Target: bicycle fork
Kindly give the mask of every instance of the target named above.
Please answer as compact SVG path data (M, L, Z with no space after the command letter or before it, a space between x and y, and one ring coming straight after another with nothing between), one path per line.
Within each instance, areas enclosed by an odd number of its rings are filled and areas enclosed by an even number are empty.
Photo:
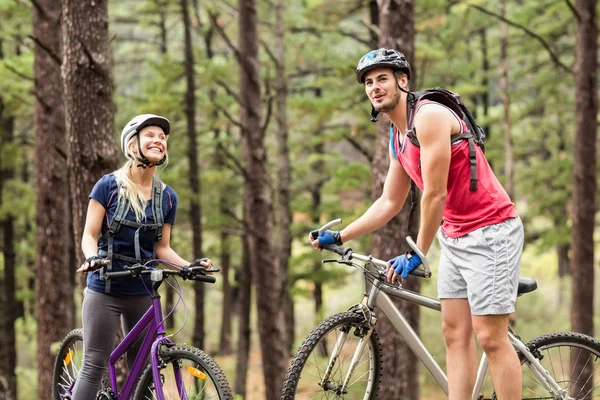
M340 387L336 387L329 382L329 379L335 364L350 332L352 327L348 326L343 329L341 334L337 340L330 358L328 366L320 385L326 390L330 390L334 391L338 394L345 394L353 372L364 350L367 345L374 328L370 327L360 340L358 345L353 355L349 368L342 385Z

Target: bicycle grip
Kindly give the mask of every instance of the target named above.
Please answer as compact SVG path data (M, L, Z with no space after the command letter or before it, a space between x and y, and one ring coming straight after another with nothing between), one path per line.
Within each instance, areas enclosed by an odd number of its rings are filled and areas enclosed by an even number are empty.
M130 271L120 271L116 272L108 272L103 275L107 279L116 279L127 278L132 277L132 272Z
M420 268L417 268L413 270L408 274L423 278L428 278L432 275L429 273L430 274L426 274L425 270L424 270Z
M322 248L326 250L334 252L339 255L343 256L344 254L345 249L344 247L333 244L324 244L326 245L322 245Z
M208 283L214 283L216 282L216 278L213 276L201 275L197 275L193 277L192 280L196 281L200 281Z

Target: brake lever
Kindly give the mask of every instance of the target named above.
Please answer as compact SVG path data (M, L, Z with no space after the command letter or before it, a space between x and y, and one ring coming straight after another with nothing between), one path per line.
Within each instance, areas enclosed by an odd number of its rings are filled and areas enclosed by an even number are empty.
M350 265L353 263L349 260L339 259L327 259L320 261L323 263L336 263L341 264Z
M144 265L137 263L130 266L125 266L125 270L126 269L132 272L132 277L139 277L139 276L143 270L144 271L146 268Z

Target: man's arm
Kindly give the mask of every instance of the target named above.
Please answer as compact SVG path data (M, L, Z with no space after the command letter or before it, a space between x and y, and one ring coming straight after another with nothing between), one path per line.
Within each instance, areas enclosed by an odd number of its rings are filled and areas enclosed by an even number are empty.
M410 188L410 179L402 166L394 156L390 148L389 152L390 162L388 173L386 177L382 194L363 215L353 222L340 232L342 242L344 243L355 238L371 232L381 227L391 220L401 209Z
M426 255L434 239L441 223L447 195L447 185L451 154L450 136L452 132L459 129L458 122L451 112L442 106L434 104L423 106L415 118L415 126L421 149L421 169L423 181L423 193L421 201L421 217L417 243L418 246Z

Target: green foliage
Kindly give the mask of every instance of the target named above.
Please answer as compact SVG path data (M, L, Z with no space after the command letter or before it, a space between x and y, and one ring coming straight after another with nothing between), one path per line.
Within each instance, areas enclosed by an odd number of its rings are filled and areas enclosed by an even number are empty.
M340 310L359 299L344 298L346 288L360 283L356 272L345 266L326 264L317 272L314 267L325 256L312 250L306 242L307 232L334 218L343 218L345 225L364 212L370 203L370 166L367 158L350 143L348 139L373 152L375 128L369 121L370 105L354 74L357 59L370 49L364 42L370 40L368 4L356 9L357 1L298 0L285 2L288 146L292 168L291 195L293 247L289 262L292 293L304 304L309 303L316 283L323 283L329 296L326 312ZM513 137L517 208L524 220L528 243L522 268L549 288L524 297L520 317L525 325L541 320L552 321L552 328L568 329L564 323L568 311L561 304L545 307L562 288L556 281L556 258L552 249L571 240L569 214L572 189L572 141L575 116L573 74L554 61L545 46L526 32L524 27L540 36L568 70L574 64L574 17L566 2L547 0L532 2L507 2L507 18L523 28L509 26L508 55L511 127ZM183 31L179 1L174 0L110 1L110 24L116 106L115 137L133 115L149 112L164 115L172 121L168 166L159 175L179 194L179 209L171 244L183 256L192 259L189 211L192 195L189 184L188 143L185 116L185 81L183 63ZM236 266L240 263L242 247L237 235L242 229L243 174L240 170L242 132L237 124L242 107L237 101L239 70L233 51L211 27L208 11L216 13L218 22L235 46L239 36L235 2L208 0L190 7L195 64L197 149L202 186L204 252L216 261L220 250L220 233L224 229L231 233L231 258ZM425 0L415 2L416 34L413 89L441 86L458 92L477 115L478 123L489 127L486 154L500 180L504 182L504 139L501 127L504 111L498 90L499 19L475 9L475 5L497 14L498 2L487 0L460 2ZM33 43L26 36L31 33L31 8L24 1L0 0L0 83L1 117L15 117L15 138L10 143L0 139L0 166L18 172L4 187L0 216L15 215L18 256L18 297L31 305L34 295L28 284L35 252L33 161L32 133L33 83ZM268 52L274 50L274 15L270 2L259 2L261 97L263 123L267 115L268 99L274 92L275 65ZM276 202L277 160L277 125L273 113L265 132L272 188ZM20 383L32 380L29 357L19 371ZM364 237L351 243L355 249L368 252L370 237ZM166 49L161 49L161 16L166 28ZM489 97L489 111L484 115L483 95ZM208 335L216 336L217 324L210 324ZM434 296L435 285L428 283L424 288ZM316 191L321 195L318 207L313 204ZM484 56L490 66L483 70Z

